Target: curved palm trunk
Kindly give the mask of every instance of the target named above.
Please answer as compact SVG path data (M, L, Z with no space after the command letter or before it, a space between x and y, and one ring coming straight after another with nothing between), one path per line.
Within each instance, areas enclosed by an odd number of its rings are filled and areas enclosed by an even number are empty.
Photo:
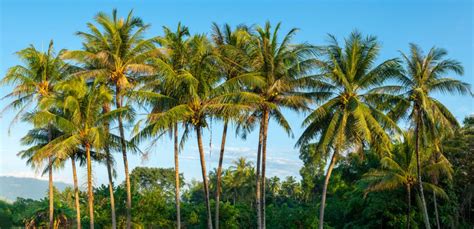
M126 222L126 228L129 229L131 228L131 190L129 174L128 163L126 148L123 123L122 122L122 118L120 114L119 113L118 119L120 138L123 158L125 174L126 190L127 194L126 211L127 215ZM121 90L119 86L116 86L116 107L121 109L122 105L122 101Z
M269 111L265 109L264 116L264 122L262 152L262 179L261 183L262 183L261 187L262 191L261 190L262 195L261 202L261 210L262 224L261 222L262 228L266 228L266 219L265 214L266 216L265 209L266 202L265 193L266 173L266 151L268 130L269 118Z
M53 184L53 169L52 158L50 155L48 158L48 164L49 182L49 228L53 228L54 226L54 203Z
M114 190L113 180L112 169L112 162L110 152L108 147L106 147L106 163L108 176L110 201L111 208L111 212L112 228L115 229L116 227L116 214L115 209Z
M175 200L177 216L177 229L181 228L180 205L180 186L179 165L179 160L178 156L179 152L178 137L178 127L176 123L174 126L174 150L175 170Z
M440 224L438 211L437 202L436 194L434 191L433 194L433 198L435 211L436 221L436 225L438 229L442 228L440 226Z
M415 123L416 121L414 133L415 135L415 150L416 156L417 170L417 174L419 187L422 206L423 217L426 229L430 229L431 227L429 222L429 218L427 210L426 202L424 196L422 181L421 172L421 165L419 152L420 142L420 136L419 129L421 125L421 120L422 122L420 115L421 115L419 109L415 107L416 116L415 119L416 117Z
M202 141L202 137L201 128L202 127L196 126L196 130L198 145L199 150L200 158L202 173L204 190L205 196L205 200L207 209L208 219L208 229L212 229L212 220L210 204L209 199L209 192L208 185L206 168L204 152Z
M322 197L320 208L319 225L319 229L323 229L324 219L324 215L326 199L327 189L329 182L329 181L331 174L336 162L336 159L338 152L336 149L333 153L330 164L327 171L323 188Z
M263 120L262 122L259 129L259 139L257 155L257 159L256 178L256 200L257 220L257 227L258 229L262 228L261 221L262 223L261 212L261 186L260 179L261 155L261 151L263 139Z
M79 197L78 182L77 177L77 173L75 161L74 155L71 159L73 174L74 189L75 201L76 214L77 228L79 229L83 228L81 226L81 224L80 208Z
M90 145L88 144L85 145L86 150L87 162L87 174L88 194L88 199L89 211L90 225L90 229L94 229L94 217L93 204L94 200L92 186L92 174L90 150Z
M217 172L217 180L216 197L216 201L215 220L215 228L218 229L219 227L219 212L221 185L221 177L223 160L225 148L226 139L228 123L226 120L224 123L223 132L222 136L220 153L219 158L219 162Z
M406 215L407 219L406 219L407 221L407 229L411 228L410 227L411 220L410 216L411 210L411 186L409 185L407 185L407 201L408 205L407 212L407 217Z

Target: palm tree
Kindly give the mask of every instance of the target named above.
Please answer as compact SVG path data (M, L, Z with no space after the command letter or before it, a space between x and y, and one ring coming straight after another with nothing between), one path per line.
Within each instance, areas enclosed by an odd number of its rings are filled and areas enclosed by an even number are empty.
M317 144L318 153L328 154L332 151L331 161L327 170L323 188L319 219L319 228L323 228L327 188L332 171L340 154L353 149L361 150L367 143L379 152L388 152L390 145L390 139L386 132L386 129L397 130L396 124L372 104L380 98L367 92L369 90L381 84L385 78L398 72L398 62L394 59L387 60L374 67L374 63L380 48L374 36L363 37L359 32L353 32L345 41L345 47L340 47L335 37L330 36L331 44L321 50L326 59L320 61L318 65L326 84L324 88L326 92L325 96L329 97L324 103L313 111L303 122L306 128L297 142L299 146L307 144L316 137L320 137Z
M248 74L247 72L251 69L249 57L248 53L250 45L250 36L248 27L242 25L238 26L233 32L230 25L226 24L221 28L214 22L212 26L213 31L212 38L214 42L216 54L219 57L222 74L224 76L224 80L231 80L243 74ZM224 122L218 166L216 173L217 180L216 183L216 192L215 227L219 229L219 213L221 188L222 170L223 161L229 120L236 117L227 116L222 118Z
M157 55L157 50L153 43L154 39L144 39L143 34L150 26L143 23L142 19L133 16L133 12L131 10L125 19L117 17L117 10L114 9L111 16L101 12L96 15L95 22L100 26L102 30L92 23L88 23L89 32L79 32L76 34L84 39L83 46L83 50L68 51L62 56L67 59L72 59L87 66L92 66L92 69L88 68L78 74L87 77L102 77L107 79L107 83L115 89L115 103L117 110L123 106L123 100L125 92L131 88L136 76L150 75L153 71L153 67L147 64L147 60L151 57ZM122 115L119 115L118 120L119 131L121 139L121 147L124 164L126 189L127 191L127 228L131 228L131 195L126 144Z
M20 59L24 62L24 65L17 65L8 69L6 74L0 84L14 85L13 91L6 95L3 99L10 99L14 100L6 106L2 112L9 109L18 110L12 121L13 125L28 109L31 105L40 104L43 99L52 96L54 93L53 86L67 75L73 71L73 67L62 61L59 57L63 52L61 49L58 54L54 50L53 42L51 39L47 51L43 52L36 49L33 45L16 53ZM53 174L52 167L53 158L49 158L49 201L49 228L53 227L54 219L53 212L54 214L53 185ZM50 132L49 141L53 140ZM41 107L46 109L44 106Z
M71 159L71 166L72 164L73 177L74 193L75 199L76 217L77 228L82 228L81 223L80 209L79 194L78 181L77 177L76 160L75 155L72 155L70 159Z
M208 217L208 227L212 229L212 222L209 199L209 193L206 167L202 142L202 129L208 126L207 118L214 116L234 115L253 108L249 105L243 105L234 103L235 98L240 95L233 90L243 81L248 80L249 76L241 76L229 81L221 82L216 65L217 61L216 57L212 52L212 46L208 39L203 35L195 35L186 42L187 58L186 63L181 70L175 71L171 64L159 59L155 60L160 69L159 73L163 78L161 81L162 88L159 93L151 91L135 92L141 97L156 104L157 109L148 115L148 124L133 138L138 140L162 133L167 130L176 123L183 123L184 131L180 144L183 145L191 131L195 130L197 138L200 157L203 181L203 187L205 195Z
M417 173L417 168L416 159L414 153L414 145L412 141L412 132L405 136L406 137L404 142L396 144L391 157L385 157L380 160L380 168L370 171L364 175L362 181L368 183L365 193L377 191L392 190L400 188L405 188L407 195L407 228L410 228L411 220L411 190L418 184ZM424 163L427 170L443 172L448 172L450 167L448 160L440 161L437 165L429 164L428 158L425 158ZM447 198L446 193L434 183L423 182L423 186L431 190L435 196L438 195Z
M281 111L281 108L287 108L293 110L297 110L306 109L308 104L312 102L312 98L320 96L320 92L314 92L308 93L303 90L317 86L319 86L319 82L309 75L314 66L315 58L314 60L315 47L307 44L299 44L295 45L291 44L292 40L298 29L292 28L280 41L278 38L280 23L272 30L270 23L268 21L264 27L257 27L257 32L253 39L251 54L252 64L257 72L263 77L264 82L262 85L251 90L254 93L259 96L260 100L257 105L257 111L251 116L260 118L259 149L257 153L257 188L256 192L257 200L257 220L258 228L265 228L265 194L261 189L265 186L266 164L266 154L269 118L272 117L287 133L291 135L291 129L287 121ZM261 163L261 179L260 176L260 161Z
M104 122L105 133L107 137L105 138L109 140L109 142L105 144L104 143L103 152L104 152L105 162L107 170L109 191L110 201L111 214L112 228L116 229L117 225L116 220L115 201L114 194L114 187L113 180L115 172L114 167L115 161L111 153L111 141L113 135L110 132L110 124L107 120L106 122ZM102 107L102 112L105 114L111 111L110 104L108 103L104 103ZM119 148L118 150L120 150L121 144Z
M189 35L189 28L178 23L175 33L169 27L163 27L164 33L164 37L158 37L156 41L160 44L162 53L159 58L155 60L157 70L162 77L152 77L151 82L147 82L143 90L149 89L157 94L166 95L166 96L174 99L175 104L179 104L179 95L174 91L172 87L165 87L170 85L166 83L167 79L172 80L177 77L187 64L187 38ZM173 132L175 172L175 204L177 214L176 225L177 228L181 228L180 197L180 186L179 163L179 159L178 122L173 122L168 129ZM153 113L161 112L167 109L166 100L156 100L152 105ZM158 132L153 132L152 135L156 136L160 136L163 134Z
M425 148L429 142L434 143L437 137L443 134L439 132L452 132L453 128L460 126L456 119L446 107L438 100L431 96L434 92L448 93L471 94L470 89L470 85L461 81L451 78L445 77L445 74L452 72L461 75L463 74L463 67L458 61L450 59L444 59L447 54L446 50L433 47L425 56L420 47L414 44L410 44L410 57L403 53L401 57L405 60L406 70L399 74L393 76L400 84L385 86L374 90L374 92L387 97L390 104L393 104L393 108L389 115L394 119L408 118L414 128L415 150L417 161L417 168L418 180L421 181L421 172L420 157L421 149ZM430 225L423 191L423 187L419 181L420 193L423 211L423 215L426 228L430 228Z
M230 193L233 197L233 203L239 202L245 200L251 194L253 190L253 186L251 184L251 180L255 173L254 167L252 162L247 161L245 157L240 157L233 161L233 165L229 166L228 171L229 172L227 176L230 178L229 182L227 183Z
M19 157L27 160L26 163L31 165L33 168L38 169L41 165L41 163L36 163L34 159L39 151L49 143L48 137L50 132L52 133L52 138L53 140L61 135L58 129L54 128L50 128L51 130L47 128L34 128L28 131L28 132L21 140L22 145L29 145L29 148L21 151L18 154ZM76 159L79 158L78 153L73 153L70 158L72 165L73 179L75 202L76 218L77 228L82 228L81 225L79 198L78 183L77 178ZM48 164L48 166L44 169L43 174L49 170L49 166L53 166L53 168L58 168L63 167L63 161L58 158L54 158L52 164Z
M430 158L430 164L425 167L425 169L431 179L431 181L434 185L438 185L440 177L443 175L450 181L452 180L452 175L454 172L450 162L448 160L440 151L441 149L440 143L436 143L438 144L434 144L435 148L431 150L436 152L433 152ZM441 227L439 217L437 200L437 196L436 192L433 192L433 201L435 213L435 220L437 228L440 229Z
M48 111L39 111L33 118L35 123L40 123L46 120L53 120L53 125L57 127L63 134L56 138L41 149L35 158L40 158L45 155L49 155L53 152L56 152L58 158L66 158L73 154L78 147L82 148L86 152L88 195L90 224L90 228L94 228L94 219L92 181L92 167L91 150L95 149L97 150L102 149L106 141L107 136L106 129L103 124L117 117L119 113L123 113L127 108L121 108L107 113L103 113L102 106L105 102L111 102L112 96L107 88L102 84L96 80L92 85L87 86L83 78L75 78L56 86L61 93L56 97L54 102L56 107L63 111L60 113L55 113Z

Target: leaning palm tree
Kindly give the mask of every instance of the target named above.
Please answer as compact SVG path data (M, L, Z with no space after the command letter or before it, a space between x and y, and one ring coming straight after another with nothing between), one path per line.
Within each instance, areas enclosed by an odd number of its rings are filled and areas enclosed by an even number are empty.
M46 111L39 111L33 118L33 123L41 123L47 120L52 120L52 124L62 132L63 134L44 146L34 158L38 159L45 155L51 155L54 151L58 158L66 158L75 153L76 149L80 148L84 150L86 155L87 167L88 201L89 208L90 228L94 228L94 219L92 181L92 164L91 153L93 149L102 149L106 140L107 135L103 123L117 118L119 113L123 114L126 109L122 108L106 113L102 113L102 104L107 101L110 102L112 96L103 84L100 87L96 80L92 85L88 86L83 78L77 78L60 84L56 86L60 92L54 99L55 106L63 112L57 113Z
M382 112L374 106L373 102L381 99L366 91L378 86L389 76L395 74L399 71L398 62L394 59L387 60L378 65L373 66L380 48L374 36L363 37L359 32L353 32L345 41L345 47L340 47L335 37L330 36L331 44L322 49L322 53L325 58L318 63L322 76L326 82L325 89L329 98L320 106L315 109L303 122L306 127L296 145L305 145L318 136L317 150L324 154L332 154L329 166L327 170L321 200L319 220L319 228L323 228L327 188L332 171L340 154L346 151L362 149L364 145L370 145L379 152L388 152L391 141L385 130L398 130L396 124Z
M392 152L391 157L386 156L380 160L380 168L367 172L361 181L363 183L367 183L367 188L364 190L366 195L370 192L392 190L403 188L406 190L407 198L407 204L406 227L411 228L411 192L413 188L415 188L418 182L417 175L417 166L414 151L414 147L412 135L414 133L408 133L405 137L404 142L395 144ZM424 160L424 167L432 171L445 172L449 172L450 168L449 162L447 160L441 161L435 165L430 163L427 157ZM447 199L446 193L434 183L423 182L423 186L433 192L435 196L437 195Z
M69 65L63 61L58 57L63 53L63 49L57 53L54 50L53 41L51 41L46 52L39 51L33 45L16 53L20 59L24 62L24 65L17 65L8 69L5 77L1 80L0 84L5 85L14 85L13 91L6 95L3 99L12 99L13 101L8 104L2 112L6 110L18 110L12 121L12 125L26 113L31 106L37 106L44 98L48 98L54 94L53 86L59 81L66 77L74 69ZM53 198L53 180L52 167L53 158L49 158L49 197L49 227L52 228L54 219L53 215L54 211ZM47 106L41 106L42 109L47 109ZM50 141L52 141L50 133Z
M389 114L394 119L400 119L404 118L408 119L414 128L415 150L417 161L417 168L418 180L421 181L422 175L420 161L422 149L428 146L429 142L434 143L438 137L443 134L439 132L450 132L459 125L456 119L446 107L438 100L431 96L435 92L448 93L471 94L470 89L470 85L456 79L444 76L450 72L460 75L463 75L463 67L458 61L450 59L444 59L447 54L446 50L437 48L432 48L425 56L420 47L414 44L410 44L410 55L402 54L406 67L405 71L399 74L393 76L400 84L385 86L377 89L372 92L387 97L388 104L393 104L393 108ZM430 229L430 226L423 189L420 181L419 186L425 227Z
M220 61L220 69L225 80L231 80L243 74L249 74L251 67L251 62L249 52L251 37L249 31L251 29L243 25L238 26L234 31L229 24L225 24L221 29L215 22L212 27L213 31L212 38L215 45L214 49ZM226 116L222 118L224 122L218 165L216 173L216 189L215 224L215 228L219 228L219 213L221 189L222 171L228 125L230 120L238 118L239 117L235 117ZM245 89L245 84L241 86Z
M79 32L76 34L84 39L83 46L83 50L68 51L62 57L75 60L89 67L77 74L87 77L99 77L106 78L109 85L115 89L115 105L119 110L123 105L124 94L129 90L135 81L137 76L147 75L153 72L153 68L147 64L147 60L158 53L153 43L154 39L144 39L143 34L149 28L149 24L144 24L140 18L133 16L132 11L130 11L126 18L118 18L116 9L114 9L111 16L101 12L96 15L95 20L100 29L92 23L88 23L89 32ZM121 139L121 148L124 164L126 189L127 193L127 228L131 228L131 195L126 144L123 122L121 114L118 118L118 127Z
M306 92L305 89L320 86L319 82L309 75L313 69L315 61L314 57L315 51L315 47L307 44L291 44L292 40L298 29L292 28L280 41L278 38L280 23L272 30L270 23L268 21L264 27L259 27L256 29L257 33L253 38L250 57L253 61L251 65L254 71L259 73L263 78L264 82L260 87L250 88L250 91L258 96L261 100L256 104L257 110L254 114L250 115L253 120L260 120L259 145L257 155L257 187L256 191L257 201L257 220L258 228L265 228L265 192L261 190L265 186L266 164L266 154L268 130L269 121L271 116L291 136L291 129L281 110L283 108L294 110L302 110L307 109L308 104L312 102L313 98L326 95L318 92Z

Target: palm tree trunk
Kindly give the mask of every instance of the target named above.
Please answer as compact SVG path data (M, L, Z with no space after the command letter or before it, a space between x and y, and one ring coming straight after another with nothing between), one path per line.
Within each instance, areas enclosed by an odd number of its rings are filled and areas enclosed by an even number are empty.
M441 228L440 225L438 210L437 203L436 193L434 191L433 193L433 198L435 211L436 223L437 228L439 229Z
M408 205L407 212L407 229L410 229L411 217L410 219L411 211L411 186L409 185L407 185L407 201Z
M339 153L336 149L333 153L330 164L327 171L323 188L322 197L320 208L319 225L319 229L323 229L324 219L325 204L326 200L327 189L329 181L331 174L336 162L336 158L338 153Z
M114 190L113 180L112 169L112 162L109 148L107 146L106 148L106 163L108 176L109 188L110 202L111 208L111 212L112 228L115 229L116 229L116 214L115 209Z
M215 220L215 228L218 229L219 227L219 208L220 202L221 182L221 177L223 160L225 148L226 139L228 123L227 119L224 123L223 132L222 136L220 153L219 158L219 162L217 172L217 180L216 197L216 201Z
M88 144L85 145L86 150L87 162L87 174L88 194L88 199L89 211L90 225L90 229L94 229L94 215L93 204L94 200L92 186L92 174L90 150L90 145Z
M112 229L116 229L116 213L115 209L114 188L113 180L112 167L112 163L113 163L112 159L112 155L111 155L109 146L106 144L105 148L106 158L106 163L108 176L109 186L109 193L110 199L111 211ZM104 103L103 108L103 112L104 114L108 112L110 112L110 104L108 103ZM109 135L110 133L109 122L107 121L104 125L106 128L106 134Z
M261 194L260 177L261 157L261 151L263 139L263 128L264 124L263 123L263 119L262 119L259 130L259 139L257 155L256 182L256 200L257 220L257 228L260 229L262 228L261 221L262 223L261 214Z
M79 229L83 228L81 226L81 224L80 208L79 197L78 182L77 177L77 173L75 161L74 155L71 159L73 174L74 189L75 201L76 214L77 228Z
M48 163L49 183L49 227L50 229L53 228L54 224L54 204L53 185L53 171L52 158L50 155L48 158ZM50 124L48 127L48 143L52 141L52 132Z
M54 190L53 183L53 169L52 158L50 155L48 158L48 164L49 182L49 228L53 228L54 224L54 199L53 188Z
M266 216L265 210L266 200L265 193L266 173L266 151L268 130L269 118L269 111L265 109L264 114L264 123L262 147L262 179L261 183L262 183L261 187L262 191L261 190L262 195L261 202L262 200L261 206L262 228L265 229L266 227L266 219L265 214Z
M415 135L415 148L417 167L417 174L420 193L421 200L422 204L423 217L426 229L430 229L431 227L430 226L426 203L424 196L422 181L421 172L421 165L419 152L420 142L420 135L419 130L421 123L421 114L419 110L419 108L415 107L416 121L414 133Z
M124 166L125 174L126 190L127 194L126 211L127 215L126 222L126 228L129 229L131 228L131 188L129 175L128 162L126 148L124 132L124 129L121 116L119 113L118 120L120 137L122 153L123 157ZM116 107L121 109L122 105L122 99L121 90L119 86L117 84L116 89Z
M177 220L177 228L180 229L181 227L180 206L180 186L179 165L179 160L178 156L179 152L178 139L178 125L174 123L174 150L175 170L175 200L176 204Z
M204 152L202 141L202 137L201 128L202 127L196 126L196 130L198 145L199 150L200 158L202 173L204 190L205 196L205 200L207 209L208 221L208 229L212 229L212 220L210 204L209 199L209 192L208 185L206 168Z

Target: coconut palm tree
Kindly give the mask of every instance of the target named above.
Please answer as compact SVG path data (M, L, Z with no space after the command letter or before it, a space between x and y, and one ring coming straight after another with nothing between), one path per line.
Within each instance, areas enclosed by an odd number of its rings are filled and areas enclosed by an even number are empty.
M167 82L176 78L184 69L186 67L188 54L187 45L187 37L190 36L188 27L184 26L179 22L175 31L173 31L167 27L163 27L164 36L157 38L157 43L160 45L161 55L154 61L159 77L154 76L144 80L145 84L138 93L139 98L142 91L151 91L157 95L165 95L151 102L152 109L152 113L157 113L169 109L167 97L172 98L172 103L175 105L179 104L179 95ZM175 175L175 202L177 215L176 224L176 228L181 228L180 197L179 153L178 128L179 122L171 123L167 131L171 131L173 135L174 149ZM156 132L155 131L151 132L149 136L162 136L164 129ZM152 120L147 120L152 122Z
M307 44L291 44L292 39L297 31L294 27L280 40L278 36L280 29L280 23L273 29L268 21L264 27L257 27L256 34L253 38L250 57L253 61L254 70L263 77L264 82L261 86L253 88L250 91L257 95L260 99L257 105L257 111L252 116L253 118L258 117L260 121L259 145L257 155L257 188L256 192L257 200L257 212L258 228L265 228L265 194L261 189L265 186L266 164L266 154L268 130L269 121L271 116L291 136L291 129L281 110L283 108L294 110L302 110L307 109L308 104L312 102L314 97L325 96L325 93L315 92L308 93L304 90L321 85L314 77L309 75L313 69L315 61L314 56L316 48ZM261 163L261 179L260 176L260 161Z
M232 166L229 166L227 175L229 179L227 183L229 194L233 197L233 201L234 205L237 201L249 201L253 200L248 198L254 190L254 188L250 181L255 174L255 169L254 171L253 163L248 161L244 157L240 157L233 161Z
M22 145L29 145L30 147L26 149L21 151L17 154L20 158L25 159L27 164L31 165L34 169L38 169L41 165L41 163L36 163L34 159L39 151L49 143L48 137L50 132L52 133L52 140L60 136L61 132L57 129L53 127L49 129L47 128L34 128L28 131L28 132L21 140ZM79 199L78 183L77 178L76 161L79 157L79 153L75 153L70 156L70 158L72 165L73 179L75 202L76 218L77 228L81 228L81 221ZM47 165L43 172L43 174L49 170L49 166L53 166L53 168L59 168L63 167L64 161L59 160L58 158L54 158L52 165Z
M373 104L379 98L367 92L369 90L380 85L389 76L395 74L399 71L398 62L394 59L387 60L376 66L374 64L380 48L374 36L363 37L359 32L353 32L345 41L345 47L340 47L334 36L330 36L331 43L322 50L322 54L326 58L318 63L322 76L326 83L325 88L329 97L322 105L318 107L304 120L303 124L306 128L299 139L297 145L305 145L315 138L319 137L317 145L318 151L327 154L333 153L327 170L321 199L319 228L323 228L325 203L328 183L333 169L340 154L348 150L361 149L368 144L381 153L388 152L391 141L385 130L397 130L396 124Z
M106 168L107 168L108 181L110 202L112 228L114 229L117 227L116 218L115 202L114 193L114 185L113 180L115 172L116 172L114 168L115 161L113 157L111 152L112 144L112 140L114 135L110 133L110 124L107 120L104 123L106 138L109 141L104 145L103 150ZM110 104L105 102L102 107L102 112L105 114L111 111ZM121 144L118 150L119 152L121 149Z
M2 99L11 99L13 100L6 106L2 112L6 110L18 110L12 121L14 123L33 106L39 105L43 99L52 96L54 93L53 87L56 83L64 78L75 69L61 60L59 57L65 50L60 50L57 54L54 50L53 42L51 39L47 51L44 52L37 49L32 45L16 53L19 58L25 64L14 66L8 69L5 77L1 80L0 84L5 85L13 85L13 90ZM53 181L52 167L53 158L49 158L49 202L49 227L52 228L54 219ZM41 109L47 109L47 106L41 106Z
M367 182L368 184L365 192L366 196L368 192L391 190L402 188L406 189L407 197L407 228L411 228L411 192L413 188L415 188L418 182L417 175L417 166L414 151L414 147L412 135L414 133L408 133L404 142L396 144L393 149L391 157L386 156L380 160L380 168L370 171L364 175L362 182ZM440 161L436 164L432 164L426 156L424 162L424 166L427 170L441 172L445 172L449 173L450 165L447 160ZM435 197L437 195L447 199L446 193L434 183L423 182L423 186L433 192Z
M402 57L405 62L405 70L401 74L397 74L392 77L400 83L396 85L388 85L374 90L373 92L387 97L388 104L393 104L393 108L389 114L394 120L403 119L408 119L414 128L415 150L417 161L417 168L418 180L421 181L421 168L420 161L422 149L428 146L429 142L434 143L437 136L442 136L442 132L450 132L459 125L456 119L446 107L438 100L431 95L436 92L447 93L471 94L469 84L463 82L453 78L445 77L449 72L453 72L459 75L463 75L463 67L458 61L451 59L445 59L447 54L446 50L433 47L425 56L420 47L414 44L410 44L410 56L402 53ZM420 193L423 210L423 215L426 228L430 228L430 226L423 189L420 181L419 184Z
M78 32L77 35L83 38L83 50L68 51L62 56L67 59L72 59L76 61L92 68L86 68L78 74L87 77L102 77L107 79L107 83L115 89L115 105L118 110L123 106L124 95L131 87L135 82L137 77L150 74L154 71L153 67L147 64L147 60L156 55L158 51L154 45L154 39L144 39L143 34L151 26L143 23L142 19L134 16L131 10L125 19L117 17L117 10L114 9L111 16L101 12L96 15L95 20L98 26L88 22L89 32ZM118 127L121 139L121 148L124 164L126 189L127 191L127 228L131 228L131 195L126 144L123 122L121 115L118 116Z
M202 142L202 129L208 127L208 118L213 116L234 115L252 109L252 106L239 104L234 103L235 98L240 96L234 91L242 82L250 80L248 76L241 76L229 81L221 82L216 65L218 61L216 56L213 54L211 44L207 38L203 35L195 35L186 42L187 56L186 64L181 71L174 71L171 65L161 60L155 60L156 64L159 64L160 74L163 78L161 82L162 86L162 94L154 92L136 92L143 98L159 105L157 110L148 115L148 124L133 139L145 139L150 136L158 134L170 129L175 123L183 123L184 129L183 135L181 139L181 146L186 141L191 131L195 131L197 137L203 180L203 187L205 195L208 218L208 227L212 229L212 222L209 198L209 192L206 167ZM246 98L250 100L253 98Z
M215 46L215 51L220 61L220 67L224 80L231 80L243 74L251 74L251 62L249 52L251 36L250 35L250 28L243 25L238 26L234 31L229 24L224 24L221 29L216 23L213 23L212 28L213 32L212 36ZM224 122L219 159L216 175L216 192L215 227L219 229L219 214L221 187L222 169L228 126L230 120L237 118L237 122L239 117L222 117Z
M107 88L96 80L92 85L88 86L83 78L77 78L61 83L56 86L60 92L56 98L54 98L55 107L63 112L57 113L46 111L38 111L33 118L33 122L40 124L46 120L53 120L53 125L59 129L63 134L51 141L39 151L35 158L39 159L46 155L50 155L55 151L58 158L66 158L73 154L78 147L84 150L86 154L87 168L88 199L90 224L90 228L94 228L94 219L92 181L92 164L91 153L93 149L99 150L103 148L107 137L106 128L104 128L104 122L112 120L125 111L125 107L104 114L102 110L102 104L112 101L112 96Z

